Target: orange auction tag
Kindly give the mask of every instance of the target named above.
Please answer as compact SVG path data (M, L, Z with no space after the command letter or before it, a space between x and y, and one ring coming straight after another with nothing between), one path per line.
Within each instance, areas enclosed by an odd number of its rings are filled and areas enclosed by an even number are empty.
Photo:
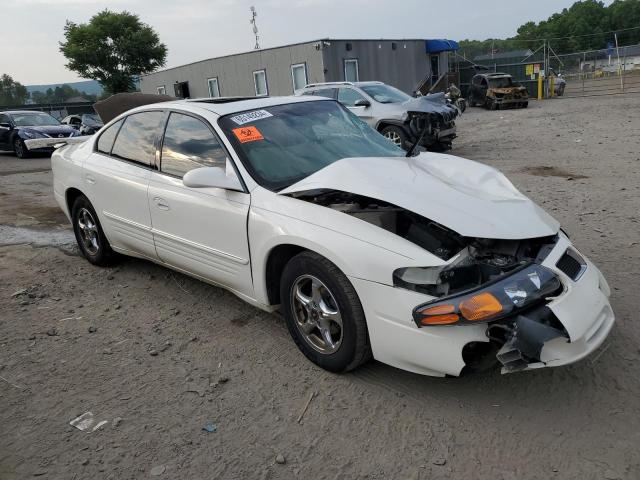
M244 143L259 140L263 140L263 136L255 126L249 126L245 127L237 128L232 130L235 135L241 143Z

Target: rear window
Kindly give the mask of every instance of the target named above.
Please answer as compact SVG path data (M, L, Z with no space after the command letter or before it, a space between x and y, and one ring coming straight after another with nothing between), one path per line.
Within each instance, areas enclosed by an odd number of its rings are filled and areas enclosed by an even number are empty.
M123 120L120 120L112 125L103 132L100 136L98 140L97 146L97 150L102 153L109 155L113 146L114 141L119 129L123 122Z
M129 115L125 120L118 134L112 150L111 154L119 158L146 166L150 166L153 164L156 148L155 141L160 130L161 124L164 117L164 112L160 111L150 111Z

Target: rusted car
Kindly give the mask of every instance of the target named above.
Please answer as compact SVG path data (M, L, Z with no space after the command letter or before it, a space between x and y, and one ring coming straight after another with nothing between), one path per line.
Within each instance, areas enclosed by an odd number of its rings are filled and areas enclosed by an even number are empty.
M514 81L511 75L504 73L482 73L474 76L472 80L469 97L470 106L483 106L488 109L493 110L501 108L526 108L528 105L528 93L526 88Z

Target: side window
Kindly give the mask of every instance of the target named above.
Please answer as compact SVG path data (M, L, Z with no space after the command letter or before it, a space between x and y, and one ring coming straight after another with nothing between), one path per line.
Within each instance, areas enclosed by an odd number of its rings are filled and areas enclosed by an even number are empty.
M0 123L10 123L10 120L8 116L4 114L0 114Z
M171 113L165 132L161 158L161 172L181 177L190 170L201 167L217 167L226 168L227 158L226 152L214 134L202 121L187 115L176 113Z
M318 96L325 97L333 99L335 98L335 89L331 88L326 88L328 89L321 89L313 91L313 95Z
M348 107L354 106L356 101L364 99L364 97L356 91L350 88L340 88L338 91L338 101L344 105Z
M123 122L123 120L120 120L112 125L103 132L98 140L97 145L97 151L105 154L109 155L113 146L114 141L119 129Z
M150 111L129 115L124 121L124 123L118 134L112 150L111 154L122 159L148 166L153 164L155 153L155 141L156 137L159 132L164 113L161 111Z

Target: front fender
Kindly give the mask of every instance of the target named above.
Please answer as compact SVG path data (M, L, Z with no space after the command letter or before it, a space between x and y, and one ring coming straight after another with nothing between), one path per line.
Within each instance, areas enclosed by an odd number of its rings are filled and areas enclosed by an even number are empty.
M444 265L444 261L414 244L390 232L344 213L322 206L280 195L257 188L252 194L252 202L248 222L248 233L251 255L256 300L267 305L266 267L270 252L276 247L285 244L294 245L316 252L334 263L345 275L387 285L393 285L393 270L404 267Z

